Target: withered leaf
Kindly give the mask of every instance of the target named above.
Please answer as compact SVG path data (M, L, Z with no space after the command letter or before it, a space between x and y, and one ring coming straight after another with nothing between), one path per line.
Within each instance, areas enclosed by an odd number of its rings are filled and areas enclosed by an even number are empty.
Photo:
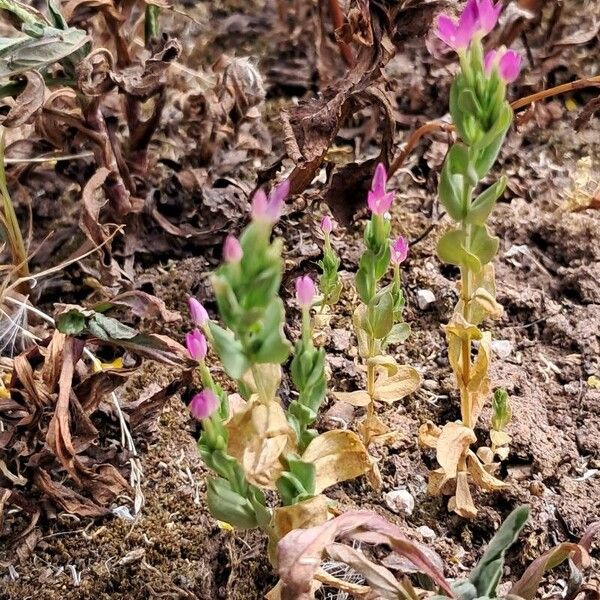
M467 454L467 470L473 479L474 482L482 489L489 491L496 491L508 488L508 484L505 483L491 475L484 467L475 453L470 450Z
M40 110L44 103L45 83L43 77L38 71L32 70L22 73L22 77L27 81L24 89L15 100L8 113L0 121L5 128L18 127L26 123Z
M289 506L283 506L275 508L273 512L273 524L280 538L295 529L306 529L325 522L328 517L328 501L326 497L320 494L296 504Z
M361 390L357 390L352 392L333 392L333 396L338 400L349 404L353 406L360 407L364 407L369 405L371 401L369 394L365 391Z
M465 454L470 445L476 441L476 436L472 429L465 426L459 422L450 422L443 426L437 442L436 451L437 461L444 470L447 476L451 478L456 476L458 465L461 459Z
M456 477L456 495L450 499L448 507L450 511L454 511L462 517L470 519L475 518L477 514L477 510L473 502L469 486L467 471L460 471Z
M237 459L242 466L249 482L264 488L275 489L277 480L283 470L280 457L287 447L293 448L295 444L294 434L287 422L285 412L277 400L272 400L260 402L253 398L244 409L234 414L226 426L229 433L228 453Z
M354 432L346 430L334 430L323 433L312 440L302 456L304 462L312 463L316 470L315 493L319 494L327 488L340 482L355 478L368 472L371 467L371 458L361 440Z
M180 320L181 316L179 312L167 309L164 301L152 295L140 290L133 290L121 293L107 301L100 303L94 307L96 311L103 312L110 308L126 308L132 311L136 315L143 318L159 318L168 323L174 322Z
M277 552L279 575L281 579L281 600L312 600L314 596L313 580L320 567L322 556L326 547L333 543L336 538L355 539L363 539L369 543L386 544L399 554L408 558L419 571L427 575L449 594L452 595L448 582L444 578L442 573L416 545L405 537L399 528L374 513L363 511L345 513L319 526L290 532L279 542Z
M389 377L383 375L378 378L375 384L375 399L390 404L403 398L416 391L421 385L422 378L419 372L413 367L406 365L398 365L396 372L393 376Z

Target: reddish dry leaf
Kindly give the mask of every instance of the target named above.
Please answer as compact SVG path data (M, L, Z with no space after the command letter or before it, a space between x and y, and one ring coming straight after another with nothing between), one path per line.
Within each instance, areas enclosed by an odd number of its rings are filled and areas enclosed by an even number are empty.
M160 319L167 323L175 322L181 319L180 313L176 311L172 311L167 308L163 300L145 292L138 290L133 290L119 294L108 301L96 306L96 310L100 310L104 311L107 307L127 308L136 315L143 318L154 319Z
M388 544L397 553L408 558L419 571L427 575L441 587L451 597L455 597L440 570L432 564L428 557L396 527L378 515L370 512L357 511L346 513L319 526L290 532L279 542L277 551L278 561L278 571L282 582L281 595L282 600L311 600L314 596L311 587L314 576L319 569L325 548L339 538L351 540L355 539L378 544Z
M533 600L537 593L545 572L552 569L570 557L575 563L584 567L589 566L589 556L585 548L578 544L574 543L564 542L551 549L540 556L531 563L519 580L511 589L510 594L526 600Z

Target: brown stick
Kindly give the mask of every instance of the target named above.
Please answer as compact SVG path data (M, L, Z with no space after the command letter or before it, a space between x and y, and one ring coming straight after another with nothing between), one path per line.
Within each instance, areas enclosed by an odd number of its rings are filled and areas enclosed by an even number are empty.
M510 103L513 110L517 110L532 103L546 98L587 87L600 87L600 75L593 77L580 79L544 90L535 93Z
M449 123L438 121L430 121L419 127L419 128L412 132L404 147L392 163L388 171L390 176L401 167L408 156L416 146L420 139L426 135L438 131L445 131L450 132L454 130L454 126Z
M339 5L339 0L328 0L329 10L330 11L334 30L336 30L342 27L344 23L344 16ZM348 67L352 67L354 64L354 57L350 46L342 40L336 38L339 49L342 56Z

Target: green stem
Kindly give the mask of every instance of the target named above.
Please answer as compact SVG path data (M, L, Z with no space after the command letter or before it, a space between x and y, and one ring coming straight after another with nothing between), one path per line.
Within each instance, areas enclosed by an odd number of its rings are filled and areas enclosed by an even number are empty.
M471 375L471 340L469 332L464 332L462 339L462 346L461 350L463 383L461 387L461 413L463 424L467 427L472 427L472 408L468 388ZM472 273L468 267L461 267L461 296L463 304L463 317L466 322L470 324L470 304L472 293ZM471 232L472 226L463 223L462 227L465 232L465 249L470 252Z
M13 204L7 186L4 158L5 154L5 137L3 131L0 141L0 198L2 209L3 223L6 229L7 239L9 243L14 265L16 268L16 274L21 278L25 278L29 276L28 258L25 244ZM19 291L23 293L28 293L28 286L26 283L21 285Z
M159 6L148 4L145 10L145 46L148 48L152 39L156 39L159 35L159 19L158 19L160 12Z

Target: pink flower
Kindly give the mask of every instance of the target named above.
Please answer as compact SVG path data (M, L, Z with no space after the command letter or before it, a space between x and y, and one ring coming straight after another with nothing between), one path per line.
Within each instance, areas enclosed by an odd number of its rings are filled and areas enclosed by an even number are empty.
M407 240L401 236L391 244L391 259L392 263L398 265L405 261L407 257L409 248Z
M199 420L207 418L217 409L219 402L217 397L214 392L208 389L205 389L194 395L190 404L189 409L193 417Z
M521 57L515 50L507 50L501 47L498 51L492 50L485 54L484 65L486 74L490 74L494 68L498 68L498 73L505 83L509 83L515 81L520 73L521 63Z
M436 35L446 44L457 51L466 49L475 35L486 36L495 26L502 8L500 0L494 5L493 0L468 0L458 22L446 15L438 16Z
M386 213L389 209L393 200L394 195L393 192L386 193L387 174L383 163L378 163L372 182L371 189L368 194L368 205L373 214L382 215Z
M296 297L300 305L304 308L310 307L312 305L316 291L314 281L308 276L304 276L296 278Z
M190 297L188 299L188 306L190 313L192 319L197 326L203 327L209 319L208 313L200 302L196 298Z
M194 330L186 334L186 347L192 359L196 361L202 361L206 356L208 347L207 346L207 342L205 337L199 330Z
M334 223L332 219L327 215L325 216L324 216L321 222L321 229L326 235L330 234L333 230L334 226Z
M229 263L234 263L238 262L242 259L243 255L243 251L241 246L238 240L232 235L228 235L226 239L224 244L223 255L225 261Z
M252 219L274 223L279 219L284 202L289 193L290 184L289 180L285 180L274 188L271 192L268 199L263 189L259 189L254 196L252 203Z

